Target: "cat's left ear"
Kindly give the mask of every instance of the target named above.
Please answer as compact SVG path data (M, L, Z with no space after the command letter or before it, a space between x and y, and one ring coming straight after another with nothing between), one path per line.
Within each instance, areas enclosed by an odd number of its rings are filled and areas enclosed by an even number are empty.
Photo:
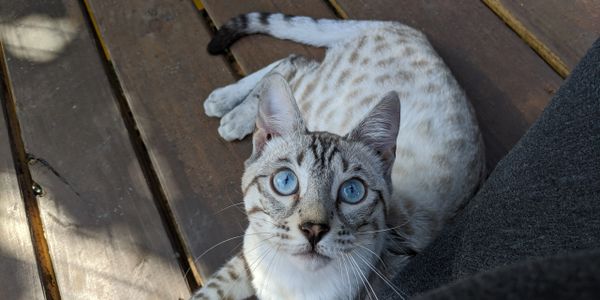
M395 159L396 142L400 124L400 103L397 92L393 91L386 94L380 101L368 114L347 136L351 140L360 141L369 146L378 154L384 163L384 167L387 175L391 174L391 170Z
M253 91L259 99L259 105L256 123L256 129L253 135L253 154L257 154L261 152L265 144L274 137L289 134L298 131L305 131L305 126L298 107L287 82L280 74L274 73L264 77Z

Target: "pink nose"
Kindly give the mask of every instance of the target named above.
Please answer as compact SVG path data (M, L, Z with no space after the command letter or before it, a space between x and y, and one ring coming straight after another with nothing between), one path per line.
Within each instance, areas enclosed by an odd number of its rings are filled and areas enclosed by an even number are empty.
M300 229L305 236L314 248L316 245L329 230L331 228L326 224L315 224L311 222L306 222L300 225Z

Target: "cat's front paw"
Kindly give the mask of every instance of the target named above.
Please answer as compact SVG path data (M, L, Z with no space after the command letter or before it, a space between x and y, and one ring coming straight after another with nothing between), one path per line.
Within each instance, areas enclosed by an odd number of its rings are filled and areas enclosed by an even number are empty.
M247 99L228 113L221 119L218 131L221 137L227 141L240 140L252 133L255 127L255 123L258 107L257 98L253 97L249 97Z
M239 104L243 101L246 95L245 91L240 91L235 89L233 85L220 88L213 91L204 102L204 108L206 116L217 117L222 117L233 109Z

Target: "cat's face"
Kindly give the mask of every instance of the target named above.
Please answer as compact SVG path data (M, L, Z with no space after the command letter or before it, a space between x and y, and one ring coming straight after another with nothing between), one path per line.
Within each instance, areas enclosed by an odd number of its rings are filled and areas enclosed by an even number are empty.
M362 143L350 140L328 133L299 133L275 138L266 144L259 157L251 159L247 164L244 179L246 194L244 199L250 224L256 232L264 233L264 243L286 255L289 260L300 267L310 270L316 270L347 255L353 255L357 252L370 261L374 258L372 253L380 253L383 237L382 230L385 224L385 203L389 196L390 187L381 161L377 154Z
M279 76L274 75L265 79L253 92L260 100L257 128L254 134L254 152L247 162L242 184L245 205L250 224L248 233L260 238L259 245L276 251L301 269L315 271L332 263L356 261L364 260L364 264L371 264L380 252L384 237L386 206L391 190L390 170L394 160L395 145L399 124L399 103L395 94L391 94L382 100L356 128L344 137L322 132L308 132L285 80Z

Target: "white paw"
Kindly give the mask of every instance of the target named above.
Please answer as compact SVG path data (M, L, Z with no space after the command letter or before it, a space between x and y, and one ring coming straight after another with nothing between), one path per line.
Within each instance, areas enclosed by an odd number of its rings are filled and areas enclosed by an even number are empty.
M229 112L241 102L243 101L246 95L245 93L241 93L239 90L235 89L233 85L220 88L213 91L204 102L204 109L207 116L216 117L221 117Z
M255 123L258 107L257 99L251 97L228 113L221 119L218 131L222 138L228 141L241 140L246 136L252 133L255 127Z

